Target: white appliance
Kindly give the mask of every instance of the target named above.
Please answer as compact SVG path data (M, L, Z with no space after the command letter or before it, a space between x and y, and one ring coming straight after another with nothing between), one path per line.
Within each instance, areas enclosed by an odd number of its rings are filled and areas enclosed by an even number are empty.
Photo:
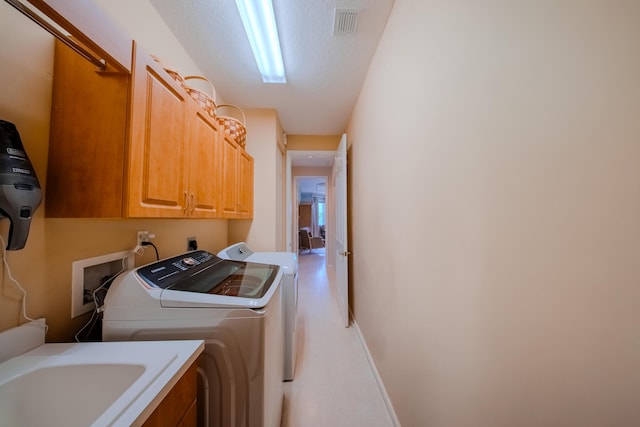
M282 270L279 266L221 259L205 251L194 251L183 255L160 261L129 271L115 279L105 298L103 318L103 341L140 340L168 340L201 339L205 340L205 350L198 360L200 377L198 387L198 425L229 427L280 427L283 398L283 332L281 298Z
M298 295L298 264L297 255L292 252L255 252L249 248L245 242L239 242L224 249L216 255L221 258L241 261L279 265L283 271L283 287L284 333L284 371L283 380L288 381L293 380L295 371L297 343L297 331L296 326Z

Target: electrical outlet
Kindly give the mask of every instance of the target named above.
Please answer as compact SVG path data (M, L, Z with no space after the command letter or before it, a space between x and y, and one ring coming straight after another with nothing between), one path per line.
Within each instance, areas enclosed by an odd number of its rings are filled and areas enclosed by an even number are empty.
M147 231L138 231L137 234L137 246L141 246L142 242L149 242L151 237L149 232Z
M197 241L195 236L191 236L193 237L187 237L187 251L191 251L199 249L198 248Z

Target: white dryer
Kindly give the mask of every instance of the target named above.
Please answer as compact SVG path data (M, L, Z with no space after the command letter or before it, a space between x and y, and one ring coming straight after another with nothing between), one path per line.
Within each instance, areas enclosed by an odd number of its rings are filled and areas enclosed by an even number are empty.
M283 331L281 298L282 270L279 266L221 259L215 255L204 251L195 251L131 270L116 278L109 289L104 304L103 341L204 339L206 348L198 360L200 376L198 387L198 425L221 427L280 427L283 398Z
M298 294L298 262L297 255L292 252L255 252L249 248L245 242L239 242L222 250L217 254L219 258L241 261L279 265L283 271L283 287L282 291L283 295L284 325L284 373L283 380L288 381L293 380L295 371L297 343L297 330L296 325Z

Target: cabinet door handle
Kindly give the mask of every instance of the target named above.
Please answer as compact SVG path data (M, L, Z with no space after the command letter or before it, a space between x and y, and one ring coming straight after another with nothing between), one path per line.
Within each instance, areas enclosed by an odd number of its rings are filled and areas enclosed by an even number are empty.
M195 197L194 193L191 193L190 198L190 204L191 206L190 213L192 213L195 211L196 205L195 201Z
M186 191L184 191L184 199L185 205L183 211L184 214L188 214L187 213L189 209L189 201L190 203L188 196L188 192Z

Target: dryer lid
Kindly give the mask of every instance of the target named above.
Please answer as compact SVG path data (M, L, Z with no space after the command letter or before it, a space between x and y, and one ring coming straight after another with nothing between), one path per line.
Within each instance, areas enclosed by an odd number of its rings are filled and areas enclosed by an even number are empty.
M222 250L217 254L219 258L251 262L278 265L283 268L284 274L295 275L298 270L298 262L297 255L292 252L255 252L249 248L245 242L239 242L228 247Z
M255 252L249 248L245 242L239 242L221 250L218 254L218 256L224 259L228 259L244 261Z

